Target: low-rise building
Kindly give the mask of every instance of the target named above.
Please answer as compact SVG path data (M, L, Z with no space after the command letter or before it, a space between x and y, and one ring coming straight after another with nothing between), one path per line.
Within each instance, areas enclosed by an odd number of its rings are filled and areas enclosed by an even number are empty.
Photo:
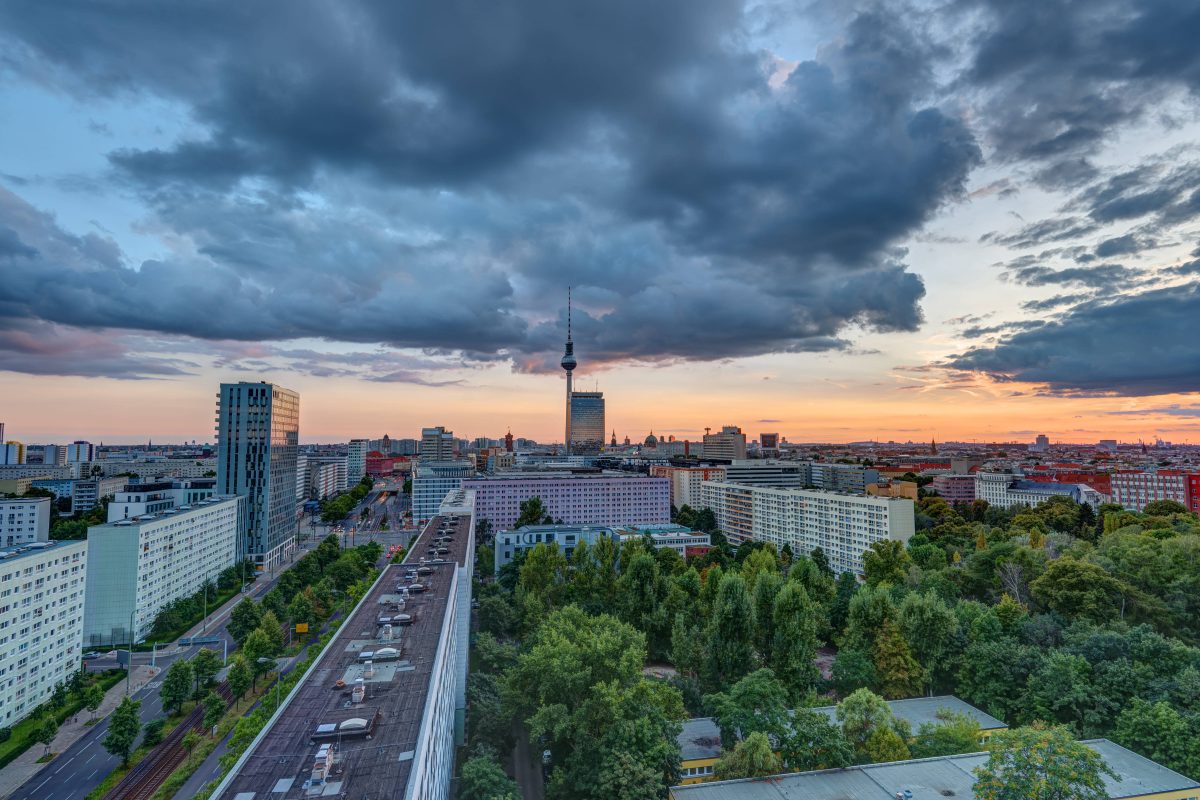
M74 481L71 494L72 502L71 510L73 514L85 513L97 507L104 497L113 497L118 492L123 490L126 484L127 478L123 477L97 477L82 479Z
M79 668L83 625L89 543L85 540L73 541L45 541L0 549L0 726L11 727L49 698L57 684L65 682Z
M1117 471L1111 477L1112 498L1114 502L1131 511L1141 511L1147 503L1160 500L1168 500L1177 502L1194 512L1200 513L1200 472L1177 470L1159 470L1146 471Z
M674 800L780 800L784 798L802 798L806 800L894 800L898 797L916 800L939 800L946 797L974 798L975 771L989 760L988 752L976 753L855 766L847 768L785 774L764 778L730 780L672 787L670 797ZM1200 796L1200 783L1158 764L1106 739L1095 739L1081 742L1097 753L1114 774L1102 776L1105 791L1111 800L1190 800Z
M875 542L885 540L907 542L915 530L915 503L907 498L869 496L829 491L751 486L726 482L705 482L704 487L706 505L714 511L718 526L735 546L747 540L770 542L779 550L787 543L795 554L807 554L820 547L835 571L863 575L862 554Z
M673 549L682 557L687 557L689 549L708 548L711 542L708 534L694 532L684 526L670 524L643 528L626 527L622 528L602 525L529 525L513 530L502 530L496 534L494 544L494 566L496 571L516 558L519 553L530 550L540 544L556 546L568 560L581 542L593 547L602 539L609 539L621 543L649 536L655 548Z
M243 532L245 496L213 496L198 503L88 528L92 577L88 586L83 638L89 648L129 642L131 625L135 642L145 641L161 608L172 601L195 593L208 580L214 580L220 572L238 562L238 543Z
M1054 496L1065 496L1078 503L1086 503L1096 508L1106 500L1106 496L1085 484L1065 484L1026 480L1021 473L978 472L975 476L975 496L993 506L1008 508L1021 505L1034 507Z
M0 546L9 547L48 541L50 520L53 510L49 497L28 497L0 498Z
M189 479L127 484L123 491L117 492L109 506L107 522L158 514L184 506L193 506L215 494L216 478L195 478Z
M68 479L76 477L74 466L30 465L22 464L20 465L0 465L0 480L12 480L26 478L53 478Z
M26 477L20 478L0 478L0 495L24 495L31 488L33 478Z
M970 503L976 499L975 488L975 474L957 474L948 473L937 475L929 486L950 504Z

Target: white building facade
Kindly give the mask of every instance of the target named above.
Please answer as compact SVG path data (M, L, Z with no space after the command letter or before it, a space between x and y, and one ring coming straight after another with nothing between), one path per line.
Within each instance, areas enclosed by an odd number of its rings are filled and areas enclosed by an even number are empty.
M347 468L347 479L350 484L358 483L365 475L366 456L370 449L368 439L352 439L348 445Z
M10 547L37 542L48 542L50 518L53 511L49 497L18 497L16 498L0 498L0 547Z
M670 484L666 478L613 472L600 474L500 475L463 480L462 487L475 490L476 518L490 521L493 531L512 528L520 514L520 502L538 497L551 518L569 525L650 526L670 523Z
M42 542L0 550L0 726L11 727L49 697L57 684L65 682L80 665L89 542L81 541Z
M220 572L236 563L244 497L212 497L192 506L183 506L157 514L88 528L92 574L88 587L83 640L90 649L128 642L131 622L135 642L145 640L159 611L170 601L196 593L206 580L214 580Z
M709 482L704 485L705 496L714 512L719 527L735 545L746 540L770 542L779 550L787 543L795 554L808 554L820 546L834 571L863 575L862 555L874 542L886 540L907 542L915 531L915 507L913 501L905 498L866 496L827 491L745 485L726 482Z
M990 505L1002 508L1021 506L1034 507L1054 496L1065 496L1078 503L1086 503L1096 508L1108 499L1103 493L1083 484L1062 484L1025 480L1023 475L1015 473L978 472L975 477L975 498L986 501Z

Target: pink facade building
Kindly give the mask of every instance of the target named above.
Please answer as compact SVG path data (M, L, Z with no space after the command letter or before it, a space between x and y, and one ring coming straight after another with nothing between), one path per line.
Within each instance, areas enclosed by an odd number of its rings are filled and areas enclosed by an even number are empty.
M633 526L666 524L670 522L670 482L667 478L620 474L576 475L557 474L548 476L501 476L464 479L461 488L475 491L475 514L477 519L490 521L494 531L511 529L520 514L520 503L534 497L540 498L547 512L554 521L570 525Z
M1200 511L1200 473L1171 470L1159 470L1151 472L1129 471L1118 471L1111 476L1112 500L1127 510L1141 511L1147 503L1158 500L1170 500L1178 502L1193 511Z
M943 474L935 477L930 487L949 503L953 504L962 503L970 503L976 498L975 489L975 474Z

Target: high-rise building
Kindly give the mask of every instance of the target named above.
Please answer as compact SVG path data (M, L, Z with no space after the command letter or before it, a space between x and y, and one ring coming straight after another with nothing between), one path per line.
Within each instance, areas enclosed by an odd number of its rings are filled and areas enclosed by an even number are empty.
M94 460L95 450L94 445L88 442L78 440L66 446L66 463L86 463Z
M296 490L299 414L299 397L296 392L267 382L221 383L217 413L218 435L217 494L247 496L244 539L238 554L250 557L264 570L273 569L284 561L294 548L297 529Z
M702 482L712 480L724 480L726 475L726 467L679 467L663 465L652 465L650 469L649 475L669 478L671 503L677 510L686 505L694 509L703 508Z
M571 426L571 439L569 453L579 455L592 455L600 453L604 443L605 419L605 404L603 393L598 391L574 391L571 396L570 410Z
M469 461L446 461L438 463L423 463L414 468L412 482L412 497L413 519L418 523L431 519L437 515L442 502L448 494L461 488L464 479L475 475L475 469Z
M451 461L455 459L456 442L453 432L441 426L423 428L421 441L419 447L418 460L422 462L438 462Z
M745 459L747 455L746 438L740 427L726 425L718 434L706 433L703 438L703 453L705 458L724 459Z
M55 445L45 445L41 447L42 453L42 463L46 465L51 465L60 466L66 464L67 449L63 446Z
M1036 452L1043 453L1049 451L1050 443L1049 437L1043 434L1038 434L1035 439L1035 441L1028 449L1029 452Z
M1151 471L1116 471L1111 477L1112 500L1126 509L1140 512L1147 503L1160 500L1169 500L1177 502L1194 512L1200 512L1200 472L1158 469Z
M572 430L573 372L577 365L577 361L574 354L571 332L571 300L569 288L568 297L568 327L564 353L560 364L566 374L566 393L564 447L566 456L572 453Z
M349 484L359 483L365 474L365 468L366 456L369 451L369 439L353 439L349 442L347 462L347 478Z
M759 433L760 452L764 457L769 456L777 455L779 450L779 433Z
M549 517L565 524L632 525L657 525L670 523L670 483L666 478L623 473L579 474L534 474L512 473L483 477L473 477L462 481L462 488L475 491L477 519L488 519L495 531L511 528L520 515L520 502L539 497ZM416 503L414 486L414 508Z
M778 550L787 543L795 554L807 554L820 546L835 572L863 573L862 555L874 542L889 539L907 543L915 531L915 505L911 499L892 497L857 496L827 491L747 485L725 481L709 481L702 484L706 506L713 510L718 526L734 545L747 541L771 542Z
M0 444L0 465L14 466L19 465L24 465L26 462L26 449L23 443L15 441L8 441Z
M10 728L50 697L56 685L67 681L80 665L89 541L47 541L0 550L0 584L8 594L0 605L0 666L0 725Z
M22 497L8 498L0 497L0 546L9 547L47 541L49 537L49 523L54 510L51 506L50 497Z

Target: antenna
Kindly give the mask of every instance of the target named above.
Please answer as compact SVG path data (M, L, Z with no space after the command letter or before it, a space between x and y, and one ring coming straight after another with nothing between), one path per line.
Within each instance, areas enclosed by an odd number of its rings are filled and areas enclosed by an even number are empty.
M572 318L572 309L571 294L572 288L569 284L568 289L568 340L571 340Z

